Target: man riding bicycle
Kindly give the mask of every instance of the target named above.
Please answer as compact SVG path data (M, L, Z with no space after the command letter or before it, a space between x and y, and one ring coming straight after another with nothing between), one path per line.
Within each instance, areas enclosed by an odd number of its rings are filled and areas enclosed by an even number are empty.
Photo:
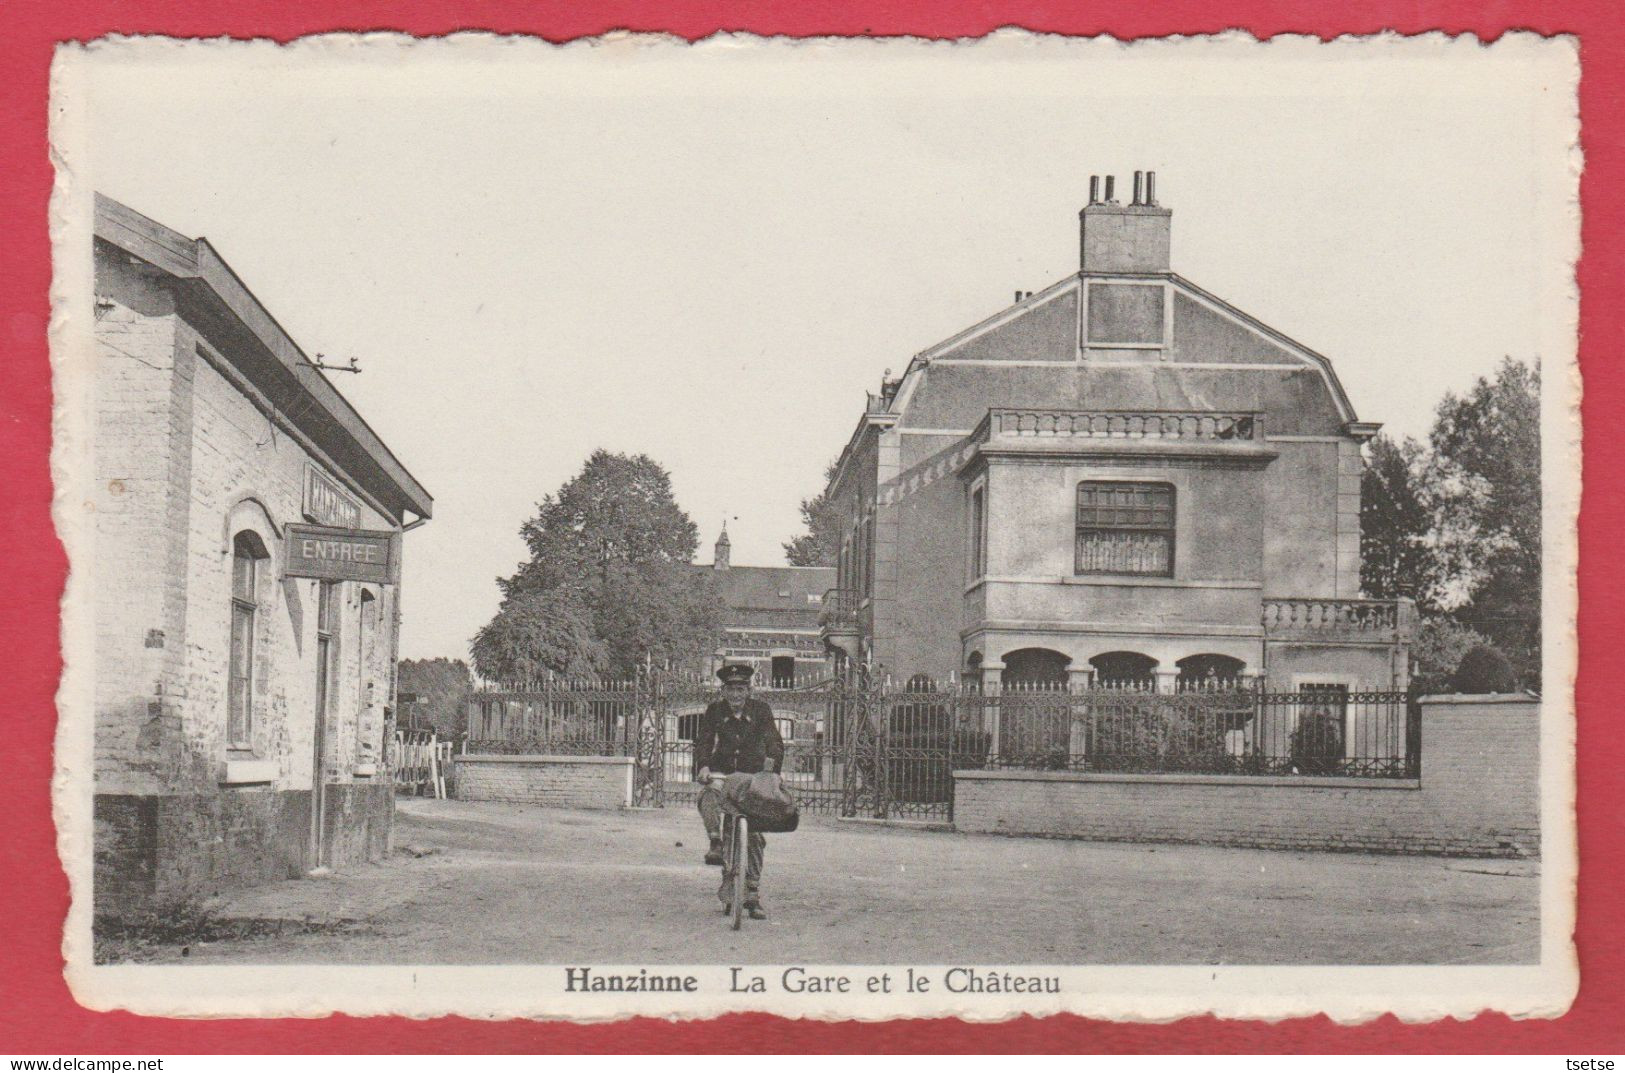
M694 761L702 788L697 804L710 841L705 864L722 865L722 819L723 797L720 778L714 777L737 773L778 772L782 769L784 746L769 705L750 696L754 670L749 664L726 664L716 672L722 684L722 699L709 705L701 717L694 744ZM753 920L767 918L760 899L760 881L765 849L765 837L752 826L749 831L744 909ZM718 892L727 902L727 892Z

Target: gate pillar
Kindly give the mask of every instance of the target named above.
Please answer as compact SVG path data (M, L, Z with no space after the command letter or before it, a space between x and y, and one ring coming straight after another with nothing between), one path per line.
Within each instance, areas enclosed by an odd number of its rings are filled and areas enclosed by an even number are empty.
M984 698L991 698L991 703L984 701L984 729L990 734L989 757L995 759L1001 755L1000 714L1001 705L999 699L1002 689L1002 673L1004 669L1002 662L984 662L980 669L982 694Z

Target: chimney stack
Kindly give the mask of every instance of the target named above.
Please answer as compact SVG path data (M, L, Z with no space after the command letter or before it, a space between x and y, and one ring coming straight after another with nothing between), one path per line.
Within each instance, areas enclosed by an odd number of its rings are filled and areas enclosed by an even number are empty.
M1155 191L1155 172L1135 171L1132 202L1125 206L1114 201L1115 176L1104 176L1104 197L1097 196L1102 185L1099 176L1090 176L1090 201L1080 213L1080 271L1085 274L1149 274L1170 272L1170 235L1171 211L1157 205Z

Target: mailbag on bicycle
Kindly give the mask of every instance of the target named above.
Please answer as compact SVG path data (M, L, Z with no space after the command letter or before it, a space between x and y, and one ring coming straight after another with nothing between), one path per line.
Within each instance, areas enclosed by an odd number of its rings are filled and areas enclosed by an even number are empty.
M729 778L724 790L734 808L747 818L754 829L763 833L786 833L796 830L799 824L799 808L778 774L771 772L759 772L750 775L748 779Z

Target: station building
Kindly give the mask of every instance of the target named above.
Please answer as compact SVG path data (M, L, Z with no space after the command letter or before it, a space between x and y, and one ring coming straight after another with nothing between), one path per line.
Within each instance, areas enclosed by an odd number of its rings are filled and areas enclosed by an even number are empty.
M388 849L394 798L385 751L393 717L402 536L431 515L432 498L205 239L188 237L98 195L94 221L93 556L73 569L91 571L94 608L94 881L97 912L115 914L176 905L229 886L281 879L379 857Z

